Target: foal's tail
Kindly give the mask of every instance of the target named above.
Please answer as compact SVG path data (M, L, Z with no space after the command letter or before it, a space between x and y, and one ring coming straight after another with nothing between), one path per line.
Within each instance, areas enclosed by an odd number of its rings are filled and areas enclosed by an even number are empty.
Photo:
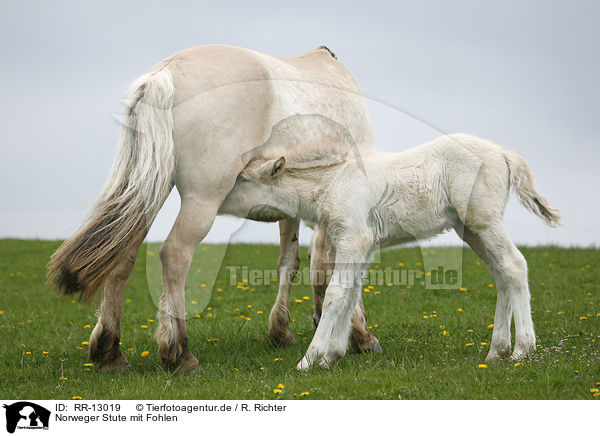
M510 175L510 184L518 195L522 204L542 219L550 226L554 227L560 223L561 218L557 209L551 208L548 201L536 188L533 176L526 160L516 153L506 150L504 154L508 166Z
M170 71L163 69L145 74L134 83L131 99L125 114L119 149L106 185L80 228L74 236L64 242L52 256L48 265L48 283L53 284L65 295L81 292L80 299L88 303L114 267L143 239L174 184L175 160L172 133L172 109L175 89Z

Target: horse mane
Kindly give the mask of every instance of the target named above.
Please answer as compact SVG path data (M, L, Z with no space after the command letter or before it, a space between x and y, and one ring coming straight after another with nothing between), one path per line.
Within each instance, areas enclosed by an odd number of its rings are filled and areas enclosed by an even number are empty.
M285 156L286 160L286 169L291 170L296 170L329 167L341 164L345 162L349 159L351 148L349 145L338 141L330 141L324 142L320 141L295 147Z

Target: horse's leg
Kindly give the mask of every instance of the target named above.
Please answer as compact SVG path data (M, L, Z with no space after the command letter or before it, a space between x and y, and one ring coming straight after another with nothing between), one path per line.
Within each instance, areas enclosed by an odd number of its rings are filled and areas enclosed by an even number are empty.
M279 281L279 289L275 303L270 313L268 335L270 340L276 344L286 346L291 346L295 344L295 340L289 330L290 315L289 310L289 305L291 284L299 269L298 239L299 221L290 218L279 221L280 233L280 254L278 263Z
M536 350L535 340L535 334L531 315L530 298L527 275L527 264L523 256L507 235L502 223L498 221L485 228L474 231L465 228L465 235L475 241L475 245L479 245L488 259L490 268L495 277L498 290L498 302L491 348L486 360L492 360L498 357L510 354L510 325L511 311L514 317L516 338L515 347L511 357L517 359L525 356Z
M162 265L163 292L159 300L158 319L159 323L155 336L159 346L158 354L164 365L170 370L189 371L197 368L198 362L188 349L188 341L185 317L185 282L195 249L211 228L218 209L218 204L211 201L201 202L194 197L183 197L180 211L172 229L160 250L160 257Z
M89 354L90 360L96 363L98 369L103 371L114 370L127 370L129 365L120 348L120 322L122 311L124 294L126 282L134 266L137 252L143 240L142 238L134 246L124 259L109 275L104 286L102 301L100 307L100 315L89 339Z
M512 315L512 311L507 288L505 284L501 279L499 267L494 258L487 250L485 244L479 236L467 228L457 228L456 231L469 245L477 255L488 267L495 279L497 287L497 302L494 320L494 325L491 344L486 360L491 361L503 357L509 356L511 352L511 337L510 330Z
M313 322L316 328L321 318L323 299L325 298L326 290L330 280L332 271L335 261L335 249L330 239L326 234L322 227L316 225L310 247L310 270L311 284L313 291L314 311ZM352 315L352 332L350 338L350 353L371 352L382 352L382 349L377 339L371 332L368 327L366 314L362 300L359 296L359 300Z
M366 266L366 255L361 248L369 245L365 242L369 234L360 234L355 238L349 238L347 242L338 245L335 262L335 267L323 301L322 314L314 337L305 355L297 367L298 370L308 370L313 366L317 365L323 368L328 369L345 354L352 326L351 320L354 309L359 303L362 280L362 273ZM353 243L354 239L361 240L360 244Z

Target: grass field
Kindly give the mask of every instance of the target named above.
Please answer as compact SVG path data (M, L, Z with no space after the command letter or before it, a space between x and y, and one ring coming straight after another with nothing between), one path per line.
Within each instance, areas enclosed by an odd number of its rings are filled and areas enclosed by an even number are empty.
M600 388L600 250L590 249L567 249L552 247L521 248L529 264L533 314L538 340L538 352L519 365L507 360L481 369L491 336L496 294L489 271L468 248L463 251L463 290L427 290L419 286L380 286L362 294L372 329L385 351L379 355L348 355L330 372L319 370L304 375L293 370L313 337L311 287L299 284L292 289L291 332L297 339L296 346L282 350L269 344L266 337L268 315L276 294L277 283L254 287L231 285L227 265L246 265L250 268L275 268L279 247L271 245L204 245L198 252L205 265L221 266L208 308L187 321L191 350L199 360L203 373L173 374L163 371L156 356L157 348L154 337L156 309L148 289L145 257L155 257L156 245L141 251L133 273L128 282L122 325L122 350L133 368L126 374L97 373L88 363L86 342L95 323L97 302L90 307L57 296L44 285L45 264L59 242L0 240L0 398L7 399L136 399L497 399L600 399L596 390ZM423 259L420 248L406 248L383 253L379 269L403 263L405 267L420 269ZM196 258L189 277L189 288L202 289L203 268ZM300 253L306 265L306 248ZM282 393L272 392L282 383ZM225 252L223 263L217 253Z

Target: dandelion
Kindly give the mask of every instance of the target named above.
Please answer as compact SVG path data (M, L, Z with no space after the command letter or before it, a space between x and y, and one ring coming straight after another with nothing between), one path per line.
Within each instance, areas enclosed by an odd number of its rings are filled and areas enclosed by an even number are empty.
M468 346L472 346L475 344L472 342L468 343L466 343L465 346L470 347Z
M210 342L215 342L219 341L219 338L211 338L206 341Z
M247 305L247 308L252 308L252 305Z
M81 344L84 345L89 345L89 342L87 341L82 341Z
M468 333L472 333L475 331L471 329L470 329L466 331L470 332Z
M488 284L489 289L490 288L493 288L495 286L492 284Z
M30 355L31 353L32 352L28 351L24 353L27 355Z
M91 325L87 324L83 326L85 327L83 328L87 328L85 329L90 328L91 328Z
M280 383L276 386L280 389L284 389L286 387L282 384Z
M307 296L303 296L303 300L308 300L311 299Z
M140 325L141 328L146 329L149 327L146 325Z
M310 393L308 392L302 392L301 394L300 392L300 397L310 395Z
M251 317L245 317L246 322L247 321L250 321L251 319Z
M448 331L444 330L442 333L443 336L449 336L449 335Z
M463 309L462 308L458 308L457 311L459 312L463 312Z
M223 289L221 288L217 288L216 291L219 292L223 292Z
M280 389L273 389L273 393L277 394L281 394L283 391Z
M480 364L479 363L478 368L482 368L483 369L488 367L488 365L486 364Z
M297 303L301 303L304 301L300 299L298 299L293 300Z
M588 319L587 316L581 316L580 315L579 320L584 320Z
M273 360L276 362L280 361L283 359L279 357L277 357Z
M589 389L590 393L596 393L600 392L600 390L597 388L591 388Z
M489 344L486 342L481 342L480 345L485 346Z
M140 355L142 356L140 357L145 357L149 355L149 351L143 351Z
M458 289L461 291L467 291L467 288L461 287Z
M191 302L192 305L197 305L197 301L193 300Z
M518 366L522 365L522 362L516 362L514 365L514 367L518 367Z
M82 400L82 397L80 396L72 396L72 399L75 400Z
M488 329L492 329L494 326L494 324L492 323L487 326Z
M259 314L259 315L264 313L262 312L264 311L259 310L258 312L257 310L257 314Z
M197 318L201 318L200 314L195 314L194 317Z
M43 356L44 355L48 355L50 353L47 351L42 351Z

